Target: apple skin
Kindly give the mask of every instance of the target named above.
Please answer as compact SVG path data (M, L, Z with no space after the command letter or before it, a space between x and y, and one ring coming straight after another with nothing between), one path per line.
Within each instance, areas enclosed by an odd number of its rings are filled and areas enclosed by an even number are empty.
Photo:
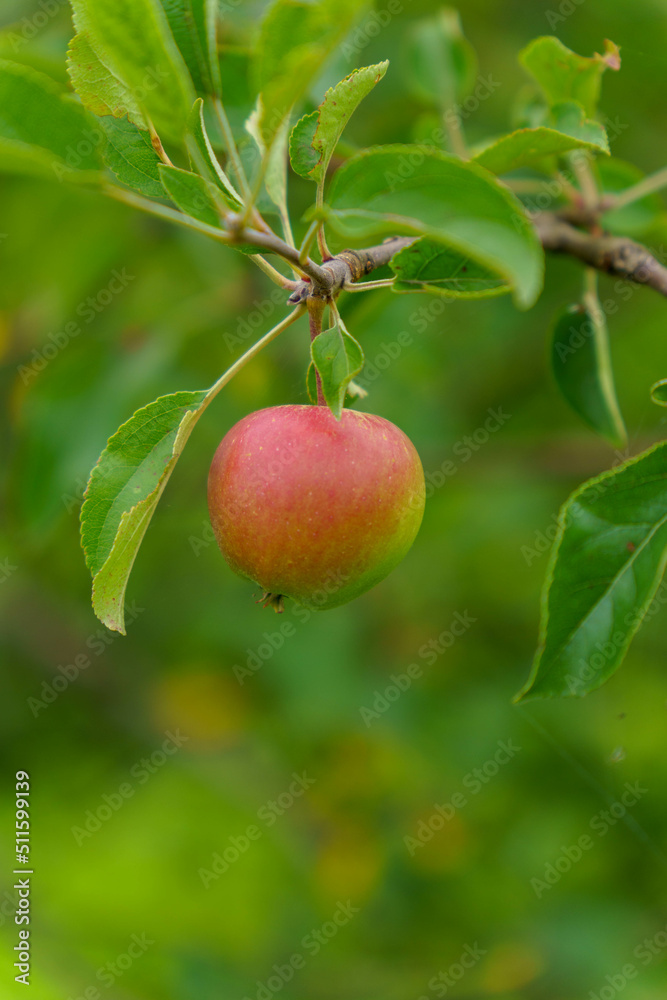
M421 524L425 497L424 475L420 459L410 439L397 427L382 417L345 409L339 422L325 405L285 405L256 411L239 421L223 438L213 458L208 481L208 500L211 523L220 548L232 570L263 587L266 600L280 610L282 594L308 608L322 610L345 604L384 579L409 551Z

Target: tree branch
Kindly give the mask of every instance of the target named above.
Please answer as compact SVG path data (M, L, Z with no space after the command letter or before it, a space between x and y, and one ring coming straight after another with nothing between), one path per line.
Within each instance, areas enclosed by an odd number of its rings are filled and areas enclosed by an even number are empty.
M172 208L109 184L104 191L116 199L160 217L198 231L228 245L249 243L276 254L307 278L295 281L286 278L257 254L254 261L275 281L291 292L287 302L296 305L310 299L333 299L347 285L355 284L374 270L388 263L395 253L414 242L419 237L393 237L376 246L356 250L348 249L318 265L308 257L302 261L300 252L273 233L245 227L240 216L231 213L225 218L229 230L221 230L190 217ZM648 286L667 297L667 268L644 246L628 238L587 231L572 223L598 225L599 209L610 207L601 201L599 206L582 214L581 208L565 208L560 213L542 211L531 217L545 251L572 255L586 265L600 271Z
M667 297L667 270L646 247L628 238L607 234L593 235L575 227L555 213L539 212L532 219L545 250L555 253L564 253L575 257L587 265L603 272L649 286Z
M317 285L324 289L331 288L332 277L324 267L317 264L308 258L300 261L298 249L292 247L272 232L268 233L245 227L239 216L229 215L226 220L229 230L223 237L224 242L235 244L253 244L264 250L274 252L296 268L301 273L305 273ZM298 281L294 283L298 289L304 282ZM288 301L293 301L291 297Z
M533 221L545 251L573 256L589 267L628 280L647 285L667 297L667 270L645 246L625 237L614 236L606 233L594 234L579 228L558 213L543 211L533 216ZM295 304L314 298L334 298L347 285L357 283L369 273L387 263L397 251L414 242L415 237L394 237L379 245L359 250L345 250L317 267L312 273L313 280L298 281L288 301ZM324 282L317 272L324 272L327 278Z
M393 237L376 246L357 250L344 250L319 266L319 270L327 273L328 280L322 283L316 276L315 281L300 281L287 301L294 304L313 297L334 298L345 284L356 282L369 273L387 263L398 250L413 243L416 237Z

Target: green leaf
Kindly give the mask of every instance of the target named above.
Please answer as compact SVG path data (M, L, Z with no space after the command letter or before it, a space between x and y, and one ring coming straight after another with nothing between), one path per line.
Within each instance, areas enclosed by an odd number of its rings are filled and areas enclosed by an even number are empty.
M472 259L509 284L519 307L529 307L541 291L543 275L543 252L534 229L519 201L487 171L473 163L463 161L434 148L405 145L392 145L365 150L349 159L335 174L329 193L329 204L321 212L310 210L310 217L321 215L346 239L363 239L384 234L405 233L428 237Z
M662 442L640 455L584 484L571 496L561 510L542 600L540 643L530 678L516 699L537 696L580 696L600 686L617 669L643 619L654 610L651 605L667 564L667 442Z
M623 447L627 440L627 434L617 401L612 372L607 331L604 315L600 310L589 310L581 306L569 306L557 316L552 335L552 366L556 381L564 397L587 424L617 447Z
M267 150L288 119L292 109L308 90L314 79L321 74L323 63L342 41L354 23L369 7L369 0L281 0L276 0L269 7L261 26L259 42L254 62L254 77L262 98L262 107L259 127Z
M609 153L609 148L605 130L602 125L585 117L581 106L573 102L565 102L552 108L553 126L521 129L504 136L481 150L474 158L477 163L496 174L504 174L516 169L538 165L545 157L561 154L577 148L584 148Z
M313 405L317 405L317 395L316 370L312 360L308 366L306 378L306 387L309 399Z
M613 209L603 213L602 222L604 228L617 235L641 236L665 220L665 207L661 195L656 192L647 195L619 209ZM635 185L645 177L644 172L634 165L613 157L595 161L594 167L596 171L600 188L604 193L617 193Z
M149 197L165 198L165 192L159 174L160 159L152 145L149 133L140 129L125 118L119 119L109 116L99 119L99 125L105 132L107 143L104 152L105 162L121 182Z
M217 0L159 0L165 13L174 39L189 71L195 87L198 91L209 94L220 94L220 74L217 51L216 27L217 15Z
M177 393L159 398L134 414L110 439L91 475L81 512L81 540L87 564L93 576L93 606L96 614L108 628L124 633L124 596L128 578L138 550L156 506L198 416L208 391Z
M599 98L601 77L606 68L617 70L621 67L618 47L612 42L605 40L605 51L603 55L596 54L592 57L583 57L570 50L556 36L543 36L532 41L520 54L519 59L523 66L537 82L550 104L558 104L564 101L577 101L584 109L587 116L595 115Z
M319 184L323 183L333 153L344 129L358 105L384 76L389 63L385 61L379 64L355 70L333 88L329 89L317 111L300 120L293 129L290 140L290 153L293 169L302 176L311 178Z
M224 197L224 193L216 186L198 174L160 163L158 169L161 182L168 195L177 207L187 215L219 230L222 230L222 220L227 206L236 207L232 200ZM251 244L233 244L232 249L248 255L271 253L271 252Z
M161 181L169 196L179 209L187 215L215 228L221 229L221 220L214 194L215 188L203 178L196 174L171 166L160 164L159 170Z
M483 298L496 296L510 291L508 284L494 272L459 252L427 238L422 238L395 254L389 263L397 279L392 288L397 292L426 292L450 298Z
M311 179L311 173L317 166L320 160L320 154L314 149L313 144L319 121L319 111L315 110L309 114L305 115L295 124L290 135L289 148L290 161L292 168L297 174L306 179Z
M609 154L609 143L605 128L598 122L585 116L582 106L576 101L566 101L552 106L551 111L554 127L557 131L574 138L578 139L582 147L587 145L593 147L594 151Z
M187 128L186 144L193 164L199 172L209 181L217 185L229 207L237 211L243 205L241 197L234 187L218 160L207 133L204 118L204 101L199 97L194 104L188 119Z
M63 92L62 88L49 77L25 65L0 59L0 168L13 172L35 174L61 180L97 181L101 179L99 150L100 136L96 131L94 122L77 102Z
M276 135L268 155L268 160L264 180L265 188L270 199L278 209L283 219L288 219L287 190L288 129L289 123L287 120Z
M93 605L96 615L110 628L124 633L124 597L128 578L138 550L158 501L195 424L211 401L245 364L304 313L305 307L300 305L256 342L207 390L175 393L158 399L139 410L112 436L91 474L81 512L81 542L87 564L93 577Z
M81 542L93 579L93 606L97 615L109 628L124 632L124 596L128 578L139 547L160 496L196 422L212 400L243 366L306 311L301 304L265 334L228 368L208 390L175 393L158 399L135 413L110 439L90 477L81 512Z
M546 102L543 95L533 82L527 82L519 90L514 99L510 116L512 129L535 128L545 125L549 125L549 120L550 107Z
M260 125L262 110L261 99L258 99L257 105L245 123L245 129L254 141L262 161L266 160L264 171L264 185L270 200L278 209L283 219L288 219L287 196L287 147L289 122L285 121L274 137L274 141L268 151L265 145Z
M345 400L351 405L362 399L366 398L370 395L368 391L352 379L348 384L346 388L346 395ZM317 394L316 370L312 360L308 367L306 379L306 386L309 399L312 404L316 405L318 401Z
M147 124L138 104L135 100L130 89L105 66L92 46L86 33L80 32L74 36L69 45L67 67L72 84L84 107L97 116L127 117L129 121L146 130Z
M325 401L338 421L341 417L346 391L350 382L363 366L364 358L362 348L356 340L337 323L330 329L322 332L311 342L311 354L313 363L320 375Z
M419 98L439 105L450 106L466 97L473 88L477 72L477 60L474 50L463 34L458 13L454 8L442 7L435 17L418 21L411 27L407 42L407 83L414 95Z
M160 135L177 142L182 140L188 114L196 96L187 68L170 31L166 16L158 0L71 0L77 32L84 33L98 60L132 95L134 101L151 120ZM103 99L107 99L108 73L100 82L100 92Z

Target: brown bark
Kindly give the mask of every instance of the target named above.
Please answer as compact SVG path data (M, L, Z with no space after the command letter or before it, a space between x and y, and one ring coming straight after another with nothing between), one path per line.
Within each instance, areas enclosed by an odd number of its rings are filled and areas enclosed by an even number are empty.
M568 254L575 257L587 265L603 272L647 285L663 295L667 295L667 270L646 247L628 238L603 233L599 235L592 234L577 228L554 213L542 212L536 215L533 220L545 251Z

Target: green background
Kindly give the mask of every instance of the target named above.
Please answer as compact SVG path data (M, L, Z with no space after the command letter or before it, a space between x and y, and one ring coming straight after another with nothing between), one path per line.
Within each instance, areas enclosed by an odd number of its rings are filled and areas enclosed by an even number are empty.
M0 874L1 998L23 995L13 981L12 852L14 772L25 768L32 778L32 996L54 1000L96 995L124 1000L212 1000L262 996L260 987L297 953L305 963L277 993L296 1000L402 1000L445 995L443 978L467 947L485 952L446 996L574 1000L610 989L627 962L639 973L623 990L625 1000L655 1000L664 995L666 906L665 611L642 628L619 674L586 699L510 704L529 669L536 638L545 550L558 507L576 485L620 458L570 414L549 373L546 335L555 310L579 296L581 271L572 261L549 259L546 292L530 312L517 312L508 298L465 304L376 292L343 300L343 316L379 373L367 371L365 408L396 422L415 441L431 484L447 460L457 471L431 493L418 542L390 578L353 604L304 620L288 608L282 620L254 604L253 588L230 573L209 535L205 497L208 466L218 441L232 424L255 408L305 400L307 327L292 327L229 385L199 423L163 497L136 563L127 598L139 611L125 638L106 632L91 613L88 575L78 543L78 512L87 474L110 434L139 406L167 392L208 387L250 341L284 315L268 280L239 254L90 194L39 181L3 177L0 182L0 355L3 394L2 471L4 497L0 535L3 696L0 702L3 858ZM515 56L532 37L553 32L582 55L601 50L605 36L622 46L623 70L605 75L601 108L611 121L612 152L650 172L667 163L664 94L667 11L660 0L573 3L471 0L463 12L464 29L497 87L464 122L470 143L503 130L524 77ZM665 416L649 400L649 385L667 374L667 304L651 291L635 290L627 302L604 277L600 296L619 299L610 327L618 390L634 454L664 436ZM328 68L312 97L352 68L390 58L390 70L348 127L345 140L358 145L417 139L429 128L428 108L405 95L403 43L408 23L437 5L403 0L402 9L354 57ZM5 0L0 52L64 78L64 54L71 27L65 7L17 47L17 37L49 4ZM228 5L221 29L230 67L240 68L262 4ZM199 873L253 824L262 834L206 889ZM368 726L361 712L415 661L424 672ZM458 791L468 800L425 844L410 851L405 841ZM79 846L73 832L127 781L133 794ZM296 771L314 782L270 827L257 812L288 789ZM418 651L448 628L457 612L476 621L431 665ZM359 911L315 954L302 942L349 901ZM553 885L536 891L536 880L586 833L593 844ZM601 834L595 817L622 795L626 781L645 790L623 818ZM20 372L73 319L82 331L27 380ZM96 972L124 955L134 934L154 942L112 984ZM474 794L466 775L491 763L500 740L521 748ZM82 653L91 662L48 706L31 703ZM100 305L114 268L133 278L89 323L82 315L89 295ZM188 739L141 782L141 764L177 729ZM466 460L465 443L499 407L509 418ZM238 78L229 88L232 121L242 122L248 96ZM312 184L292 179L296 219L312 199ZM240 684L234 671L263 645L264 664ZM657 954L645 965L635 948L658 933ZM266 641L287 621L295 632L275 651ZM667 225L651 233L651 247L667 240ZM402 330L412 337L388 364Z

